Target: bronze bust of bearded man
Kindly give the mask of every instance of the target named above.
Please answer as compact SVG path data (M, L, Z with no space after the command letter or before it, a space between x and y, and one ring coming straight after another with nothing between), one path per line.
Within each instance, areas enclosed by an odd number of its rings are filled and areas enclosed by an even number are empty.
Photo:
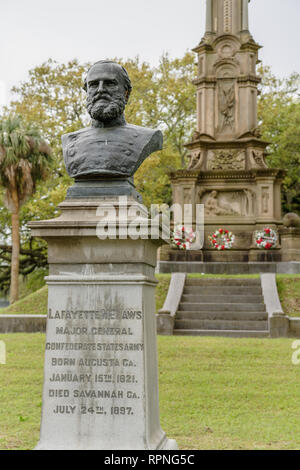
M62 137L64 161L69 175L77 180L87 179L94 180L108 178L128 178L132 176L147 157L155 151L162 149L163 137L160 131L127 124L125 120L124 111L132 89L131 82L126 70L118 64L112 61L98 61L89 70L84 85L87 95L87 109L92 119L92 126L67 134Z

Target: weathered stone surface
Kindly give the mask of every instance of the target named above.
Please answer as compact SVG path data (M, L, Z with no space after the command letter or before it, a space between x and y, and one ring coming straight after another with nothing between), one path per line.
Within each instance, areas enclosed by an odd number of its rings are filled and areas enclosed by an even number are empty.
M176 442L168 439L160 427L159 416L155 303L154 291L157 282L154 276L157 249L163 240L121 238L120 233L131 221L118 219L117 239L100 240L96 234L97 224L102 220L99 214L99 207L107 208L112 203L111 199L103 198L98 200L69 200L61 205L62 215L57 219L32 223L32 234L48 240L49 274L47 280L49 292L41 432L37 449L105 449L109 450L134 449L177 449ZM145 227L149 222L145 218ZM132 200L137 208L138 203Z
M282 253L282 261L295 261L300 262L300 227L295 227L291 226L289 227L285 227L280 230L281 239Z
M163 308L158 312L157 317L157 330L158 334L165 335L172 335L174 327L175 317L182 295L185 284L186 274L182 273L172 273L171 279L169 287L167 296L164 303Z
M256 262L224 262L224 260L217 262L204 262L192 261L160 261L158 265L158 273L171 273L175 271L183 273L223 274L259 274L260 272L267 273L290 274L300 274L300 262Z

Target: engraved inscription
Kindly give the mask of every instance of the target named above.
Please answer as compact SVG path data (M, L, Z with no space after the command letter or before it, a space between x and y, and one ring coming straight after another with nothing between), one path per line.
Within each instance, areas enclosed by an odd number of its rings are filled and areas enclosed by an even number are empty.
M48 368L46 395L51 401L50 412L58 416L93 415L101 417L113 416L118 419L124 416L133 416L140 411L136 407L136 403L140 402L143 395L143 387L142 378L139 374L143 360L144 345L141 325L144 315L142 311L133 308L119 309L80 310L59 310L49 309L48 315L49 327L52 332L51 341L46 343L46 361ZM130 357L134 351L134 357Z

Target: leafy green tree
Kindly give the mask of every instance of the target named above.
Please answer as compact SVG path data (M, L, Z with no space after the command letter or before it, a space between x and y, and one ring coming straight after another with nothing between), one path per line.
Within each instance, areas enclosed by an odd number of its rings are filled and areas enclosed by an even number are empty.
M270 67L260 67L258 72L262 77L261 92L258 103L258 115L263 139L270 143L268 147L268 155L267 160L270 167L282 168L286 170L286 176L283 183L283 207L285 212L300 211L300 177L299 173L300 161L300 104L299 95L300 75L295 73L286 79L279 79L272 74Z
M196 78L197 70L195 56L191 53L186 53L182 59L170 59L168 54L163 55L155 72L155 80L157 88L157 104L155 121L157 126L164 132L165 146L173 151L174 156L180 156L181 166L185 167L185 160L186 150L185 145L190 139L195 129L196 123L196 88L192 81Z
M0 122L0 184L5 188L4 203L11 213L11 239L12 243L11 262L11 271L10 302L13 303L18 299L18 294L20 243L20 209L28 197L32 195L35 191L37 182L46 179L51 163L51 149L41 137L39 131L35 126L24 123L20 117L12 115Z

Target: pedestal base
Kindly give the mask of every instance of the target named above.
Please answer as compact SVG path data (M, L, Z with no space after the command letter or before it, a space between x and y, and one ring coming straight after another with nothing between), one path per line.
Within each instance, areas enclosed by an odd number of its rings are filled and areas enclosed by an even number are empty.
M163 241L146 239L116 238L98 239L96 230L98 222L96 214L98 206L106 207L107 201L77 201L61 204L62 214L61 218L34 223L33 235L40 236L48 241L49 270L48 285L48 309L41 430L40 441L36 450L166 450L177 449L176 442L167 438L160 426L159 411L155 303L155 289L157 282L154 275L157 249ZM132 221L118 219L117 233Z
M57 450L133 450L131 451L140 450L154 450L158 451L160 450L164 451L169 450L178 450L178 446L176 441L172 439L169 439L165 437L161 443L157 447L153 448L146 447L138 448L133 444L133 446L129 448L119 447L108 448L96 447L90 447L86 448L76 447L76 445L74 442L74 447L65 447L64 445L61 447L54 447L56 448L50 447L45 443L41 442L36 446L34 450L38 451Z

